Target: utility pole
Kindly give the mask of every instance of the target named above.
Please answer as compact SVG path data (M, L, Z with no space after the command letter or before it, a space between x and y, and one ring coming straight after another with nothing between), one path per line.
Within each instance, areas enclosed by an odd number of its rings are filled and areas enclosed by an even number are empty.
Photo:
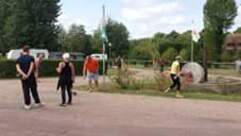
M109 53L108 58L109 62L108 60L109 64L109 68L108 69L112 67L112 60L111 56L112 50L111 52L112 47L112 43L109 42L108 44L109 48Z
M194 62L194 44L192 39L191 42L191 62Z
M194 47L193 38L193 34L194 28L193 30L194 26L193 28L194 22L192 19L192 22L191 27L192 27L191 31L192 29L191 34L191 62L194 62Z
M102 34L103 38L102 36L103 40L102 39L103 43L103 52L102 50L103 54L103 58L102 56L103 60L103 84L105 84L106 80L105 78L107 77L105 77L106 75L105 76L106 72L105 68L106 70L105 62L106 64L105 60L105 56L106 48L105 44L106 40L106 29L105 31L106 27L106 18L105 13L106 15L105 10L105 6L104 4L102 8L103 12L102 10L103 13L102 18Z

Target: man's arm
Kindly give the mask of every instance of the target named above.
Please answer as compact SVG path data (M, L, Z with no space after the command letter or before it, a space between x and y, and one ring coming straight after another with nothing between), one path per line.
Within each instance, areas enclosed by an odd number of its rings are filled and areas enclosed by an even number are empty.
M182 64L178 63L177 68L178 69L177 76L180 77L181 75L181 71L182 73L181 69L181 65Z
M85 78L86 74L86 69L87 61L85 59L83 69L83 75Z
M62 62L60 62L56 70L59 74L63 71L62 70L63 66L61 65L63 65Z
M31 62L30 67L27 74L28 78L32 73L34 69L35 65L35 63L34 62Z
M99 74L99 61L96 61L97 69L96 73Z
M39 72L40 63L38 59L33 63L35 63L36 71L36 73L40 73Z
M73 82L75 82L76 72L75 73L75 68L73 64L74 63L70 63L71 70L72 78Z
M24 78L22 79L26 79L27 77L27 76L21 69L19 64L16 64L16 69L19 74Z

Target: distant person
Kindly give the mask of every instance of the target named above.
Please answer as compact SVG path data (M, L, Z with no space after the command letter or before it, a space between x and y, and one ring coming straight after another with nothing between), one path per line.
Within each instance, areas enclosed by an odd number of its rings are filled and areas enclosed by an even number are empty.
M166 64L165 60L164 59L160 59L159 61L159 65L160 69L159 69L162 74L164 72L164 68Z
M121 57L122 56L118 56L115 61L116 61L117 68L120 70L122 69L122 65L123 61Z
M164 93L168 93L170 90L175 88L177 89L176 96L178 98L182 98L184 97L180 94L181 88L181 84L180 77L181 67L180 62L182 58L181 56L178 56L174 59L176 60L172 63L170 75L173 83L168 89L166 89Z
M89 83L89 92L93 92L94 89L98 89L99 85L98 79L99 75L99 65L98 61L93 58L94 57L88 56L87 56L84 63L83 72L84 78L86 78L86 74L87 74L87 78ZM94 82L95 86L92 86L92 82Z
M153 59L152 64L153 64L153 68L155 72L158 71L159 66L158 61L157 59Z
M33 57L29 55L29 46L24 46L21 53L21 56L17 59L16 64L16 68L18 73L21 80L24 97L24 103L25 103L24 107L26 110L30 110L31 108L31 99L30 92L32 95L34 100L37 107L39 107L43 106L41 103L37 89L37 84L36 79L34 73L34 66L35 64L34 59Z
M44 57L44 56L45 55L41 54L36 58L35 63L35 76L37 80L38 81L39 81L40 71L41 71L41 67Z
M68 53L64 53L62 57L63 58L63 62L60 62L56 70L58 70L57 71L59 75L59 79L57 89L61 88L61 95L62 101L60 105L60 106L65 107L67 103L67 105L72 105L72 92L73 84L75 81L75 69L73 63L70 62L70 54ZM66 104L66 91L68 95L68 101Z
M239 60L235 61L236 67L236 71L240 73L241 71L241 57Z

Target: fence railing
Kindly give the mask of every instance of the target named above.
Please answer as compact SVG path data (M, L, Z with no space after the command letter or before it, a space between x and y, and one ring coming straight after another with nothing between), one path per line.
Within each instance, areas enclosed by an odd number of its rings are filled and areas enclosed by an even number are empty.
M140 67L149 68L154 67L153 65L153 61L151 60L142 60L132 59L128 59L130 60L125 60L125 63L129 64L127 65L137 66L135 67ZM215 69L213 68L222 69L236 69L236 64L233 62L209 62L208 64L208 68L210 68ZM169 63L167 63L166 62L165 67L170 67L171 65L170 61ZM199 62L200 65L203 65L201 64L203 63ZM185 62L183 63L187 63L189 62Z
M235 69L236 68L236 64L234 63L222 63L212 62L214 63L209 63L209 68L213 68L224 69Z

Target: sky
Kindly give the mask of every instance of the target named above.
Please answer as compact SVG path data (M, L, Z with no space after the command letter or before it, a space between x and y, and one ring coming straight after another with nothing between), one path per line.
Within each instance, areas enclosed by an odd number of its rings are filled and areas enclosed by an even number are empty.
M130 38L133 39L148 37L152 36L158 32L168 33L174 30L181 33L188 30L193 29L200 31L203 27L203 7L206 1L207 0L61 0L62 9L61 14L58 19L60 24L62 24L67 30L72 23L84 25L87 33L92 34L98 27L101 22L102 14L102 5L104 4L106 7L107 16L119 22L122 22L126 26L130 33ZM239 10L239 14L235 21L235 24L230 31L235 30L239 26L241 26L241 6L240 6ZM238 5L241 5L241 4L241 0L236 0Z

